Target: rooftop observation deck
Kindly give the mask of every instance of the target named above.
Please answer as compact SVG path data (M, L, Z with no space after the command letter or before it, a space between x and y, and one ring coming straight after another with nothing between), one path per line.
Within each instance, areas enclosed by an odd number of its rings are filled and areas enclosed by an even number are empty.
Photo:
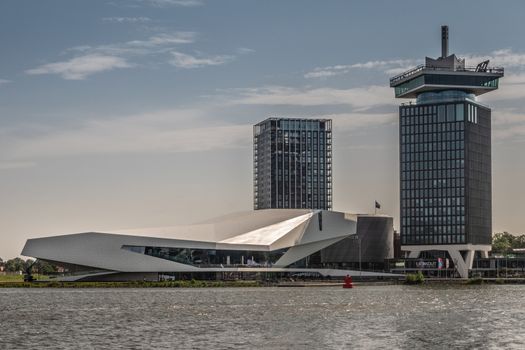
M419 94L423 92L449 90L460 90L476 95L480 95L497 89L499 78L504 77L504 69L500 67L486 67L481 64L476 67L438 67L426 65L420 65L396 76L390 79L390 87L395 88L395 98L415 98Z
M459 68L454 69L448 68L420 65L416 67L406 71L390 79L390 86L394 87L410 79L415 76L425 72L440 73L447 73L451 72L460 73L472 73L493 74L497 75L501 78L504 74L504 68L500 67L488 67L484 69L480 70L479 67L466 67L458 69Z
M465 92L469 94L480 95L497 89L499 80L504 74L504 69L499 67L488 67L489 61L487 60L480 63L475 67L467 67L464 59L459 58L454 54L449 55L448 50L448 26L444 25L441 28L442 55L436 59L425 57L425 65L420 65L414 68L404 72L390 79L390 87L395 88L395 98L416 98L419 94L427 92L437 92L445 90L455 90Z

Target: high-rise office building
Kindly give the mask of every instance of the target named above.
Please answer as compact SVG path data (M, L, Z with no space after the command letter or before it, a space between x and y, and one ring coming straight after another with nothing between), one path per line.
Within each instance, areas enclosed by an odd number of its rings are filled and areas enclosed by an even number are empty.
M282 208L321 209L332 210L332 141L331 120L324 119L269 118L255 125L253 132L254 162L254 209Z
M492 223L491 216L491 109L477 101L476 96L498 89L498 81L504 74L503 68L489 68L489 61L481 62L475 67L465 66L465 60L448 54L448 26L442 26L442 56L436 59L427 57L424 64L390 79L390 86L395 88L395 98L416 98L415 102L406 103L399 106L400 158L400 221L402 250L410 252L408 257L419 258L422 252L444 252L452 260L461 277L467 277L476 251L486 255L491 248Z

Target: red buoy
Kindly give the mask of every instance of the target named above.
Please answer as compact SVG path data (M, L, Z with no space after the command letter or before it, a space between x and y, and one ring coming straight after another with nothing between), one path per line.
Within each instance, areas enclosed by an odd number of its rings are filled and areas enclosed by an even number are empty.
M343 288L353 288L353 286L352 277L348 275L347 275L344 280Z

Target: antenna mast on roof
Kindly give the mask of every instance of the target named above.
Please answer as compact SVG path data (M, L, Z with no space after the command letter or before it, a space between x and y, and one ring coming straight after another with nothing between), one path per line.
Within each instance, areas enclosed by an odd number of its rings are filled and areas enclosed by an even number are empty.
M449 36L448 31L448 26L444 25L441 27L442 47L442 52L441 56L442 58L446 58L448 55L448 40Z

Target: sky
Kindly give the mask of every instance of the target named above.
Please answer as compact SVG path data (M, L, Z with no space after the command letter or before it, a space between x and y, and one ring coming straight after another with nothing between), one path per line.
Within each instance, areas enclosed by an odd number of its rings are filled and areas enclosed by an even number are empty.
M525 211L525 26L525 2L519 0L498 2L479 0L424 2L419 1L207 0L160 0L40 1L8 0L0 2L0 257L5 260L19 255L27 238L69 233L188 224L232 212L252 209L252 125L271 116L332 118L334 143L333 162L334 210L361 213L373 212L375 199L382 204L381 213L394 216L397 229L399 212L398 137L397 105L407 100L395 100L388 78L423 62L425 56L440 56L440 25L450 25L450 52L463 56L472 67L484 59L506 70L499 89L478 99L493 108L493 231L525 234L523 215Z

